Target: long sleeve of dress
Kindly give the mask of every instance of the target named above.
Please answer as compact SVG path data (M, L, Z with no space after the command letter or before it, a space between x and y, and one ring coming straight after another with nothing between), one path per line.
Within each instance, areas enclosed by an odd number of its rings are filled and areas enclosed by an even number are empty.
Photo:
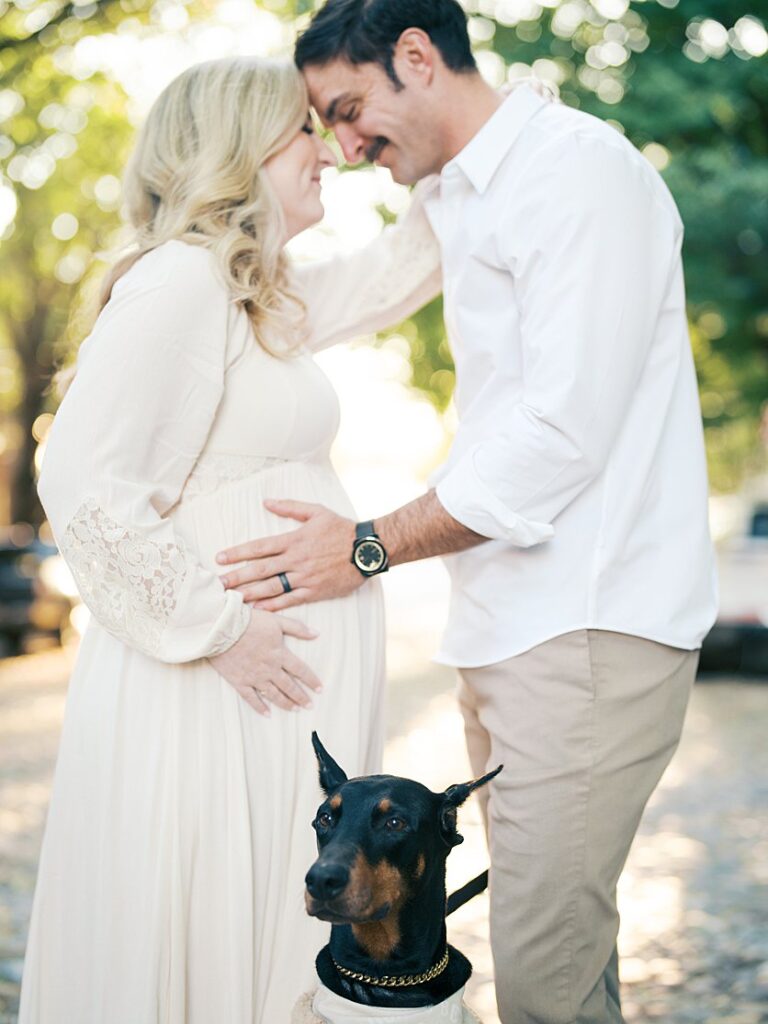
M420 185L414 192L413 200L406 214L395 224L386 227L378 238L358 251L329 259L296 265L294 272L306 307L309 332L308 348L315 351L360 335L384 329L408 317L438 295L442 289L439 245L424 210Z
M75 578L83 600L100 624L121 640L164 662L184 662L221 653L241 636L251 615L238 593L225 591L215 574L203 568L175 533L172 521L164 517L178 500L186 479L206 441L223 392L229 318L233 312L209 252L183 243L169 242L144 257L116 285L109 302L79 354L77 374L57 414L48 438L38 490L57 543Z

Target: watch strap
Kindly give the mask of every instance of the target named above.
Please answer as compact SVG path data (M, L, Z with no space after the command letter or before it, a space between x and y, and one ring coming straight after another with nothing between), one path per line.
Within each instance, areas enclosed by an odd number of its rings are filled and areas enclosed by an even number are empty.
M374 529L374 521L367 521L356 524L356 540L361 540L367 537L375 537L377 536Z

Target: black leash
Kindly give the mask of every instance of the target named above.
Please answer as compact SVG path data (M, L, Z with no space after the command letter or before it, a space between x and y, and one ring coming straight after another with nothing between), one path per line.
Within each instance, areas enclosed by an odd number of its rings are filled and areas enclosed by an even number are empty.
M446 916L448 916L466 903L471 899L486 889L488 884L488 871L486 870L479 875L467 883L448 897L446 907Z

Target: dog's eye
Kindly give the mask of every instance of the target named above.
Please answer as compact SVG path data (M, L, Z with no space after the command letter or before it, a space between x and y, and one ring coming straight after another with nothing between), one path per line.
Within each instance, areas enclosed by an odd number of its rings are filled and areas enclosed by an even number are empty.
M327 812L322 812L317 817L316 824L319 828L324 829L330 828L333 824L333 817Z
M405 820L397 816L389 816L385 822L385 826L389 831L398 832L403 831L407 826Z

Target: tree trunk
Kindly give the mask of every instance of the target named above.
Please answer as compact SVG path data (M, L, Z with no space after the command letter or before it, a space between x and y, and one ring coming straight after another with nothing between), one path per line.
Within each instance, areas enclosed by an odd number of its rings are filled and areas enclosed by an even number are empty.
M44 303L38 303L31 317L18 326L15 348L22 365L23 381L23 396L16 412L16 419L21 431L21 443L17 452L12 476L10 502L12 522L27 522L39 527L45 517L37 496L34 460L37 444L32 432L34 422L44 409L45 393L50 381L50 369L42 367L38 358L43 351L48 315Z

